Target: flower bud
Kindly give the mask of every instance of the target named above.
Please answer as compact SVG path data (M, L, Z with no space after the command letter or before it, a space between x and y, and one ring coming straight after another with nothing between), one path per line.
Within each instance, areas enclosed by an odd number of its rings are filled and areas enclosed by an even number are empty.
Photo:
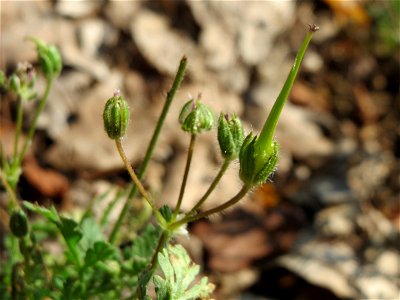
M62 61L61 56L57 48L53 45L49 45L47 50L47 54L49 58L52 63L53 67L53 76L58 76L60 73L62 69Z
M25 214L22 210L18 209L12 213L9 223L10 229L14 236L15 236L19 238L24 237L28 232L28 223L27 218Z
M18 94L20 92L21 84L19 77L18 77L15 73L11 75L10 80L10 90L15 93Z
M278 143L275 141L272 142L271 147L272 148L271 155L263 160L258 159L260 154L256 146L258 138L251 133L246 137L243 143L240 152L239 156L240 168L239 174L241 179L246 185L250 187L257 186L264 183L275 170L278 161L279 155L278 151L279 149Z
M22 99L27 100L31 100L35 98L37 94L34 88L36 80L36 74L35 70L31 64L27 62L18 63L16 72L11 75L10 80L10 90L16 94Z
M213 126L215 121L215 117L214 113L211 108L201 102L199 99L195 100L191 99L183 107L179 116L179 121L182 125L182 130L193 134L197 134L202 132L211 130Z
M126 101L122 96L118 95L114 95L114 96L107 100L104 110L103 115L104 128L108 136L112 139L116 139L121 138L125 135L128 125L130 117L129 107Z
M237 158L239 154L244 138L244 131L243 126L239 118L235 114L230 120L221 113L219 118L218 125L218 140L221 152L225 159L230 159L232 160Z
M49 45L43 41L39 39L35 38L30 38L35 44L37 48L38 58L39 62L44 73L47 79L50 79L58 76L61 71L62 67L62 60L59 52L57 48L53 45Z

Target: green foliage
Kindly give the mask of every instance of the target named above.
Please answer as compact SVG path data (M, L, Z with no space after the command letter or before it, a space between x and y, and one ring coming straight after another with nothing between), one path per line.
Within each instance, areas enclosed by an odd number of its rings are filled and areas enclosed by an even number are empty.
M54 207L51 207L51 209L46 209L46 208L34 205L28 202L24 202L24 206L28 209L32 211L40 214L51 222L56 225L65 241L69 251L66 254L69 258L73 260L76 264L80 265L80 252L78 247L78 243L82 237L82 232L77 222L71 219L64 217L60 217Z
M130 258L132 268L130 271L130 275L136 275L143 271L149 263L157 244L157 240L160 235L160 230L152 225L148 225L145 229L133 242L132 246L125 251L126 255Z
M105 261L115 256L116 253L114 247L113 247L109 244L106 242L102 241L98 241L94 243L93 247L89 248L84 259L84 268L86 268L90 267L94 265L98 262L101 261Z
M203 277L200 281L194 284L196 277L200 271L200 267L192 262L185 249L179 245L171 245L163 249L163 250L158 256L158 261L164 276L155 275L153 279L158 300L170 300L177 299L184 300L203 299L209 296L215 287L208 282L207 277Z
M173 214L171 209L167 206L166 205L162 206L159 210L161 214L166 222L170 222L172 219Z
M400 1L396 0L389 0L382 3L376 2L367 3L367 7L369 12L373 19L374 23L372 27L373 32L377 35L376 45L377 49L385 54L389 54L393 53L399 49L400 43L400 28L399 24L400 14Z

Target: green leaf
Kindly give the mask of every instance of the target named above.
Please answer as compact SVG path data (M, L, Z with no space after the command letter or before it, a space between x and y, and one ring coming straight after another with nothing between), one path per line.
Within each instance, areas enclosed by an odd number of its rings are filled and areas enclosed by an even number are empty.
M130 251L134 257L152 258L151 257L152 255L157 243L158 238L160 233L158 229L152 225L148 225L142 233L138 237L133 240L133 244Z
M110 244L104 241L98 241L94 243L93 247L88 249L86 253L85 260L85 267L87 267L91 266L95 264L99 261L105 261L115 256L116 254L116 249Z
M46 218L51 222L55 224L61 233L67 245L69 251L66 255L73 260L75 264L80 265L80 252L77 246L82 237L82 232L80 228L78 223L71 219L65 217L59 216L57 211L53 206L49 209L40 206L34 205L28 202L24 201L23 204L26 208L30 210L40 214Z
M162 206L159 210L161 214L167 223L171 221L172 217L172 212L171 208L166 205Z
M96 242L105 240L104 236L97 222L91 217L85 217L87 218L83 219L80 225L81 230L83 235L81 240L80 241L79 245L82 249L85 252L95 244Z
M159 253L158 258L158 262L165 278L156 275L152 278L155 285L157 300L168 300L173 299L188 300L207 297L214 289L213 285L208 283L207 277L203 277L196 285L194 282L200 270L199 266L192 263L190 258L185 249L181 245L169 246Z
M161 277L157 275L155 275L153 279L153 280L155 284L156 288L155 288L157 296L157 300L172 300L172 292L166 281Z
M82 237L82 232L80 228L79 227L78 223L71 219L63 217L61 217L61 224L60 222L59 228L63 236L67 243L76 246Z
M59 222L59 218L58 214L56 210L52 205L50 209L49 209L36 205L26 201L23 201L23 205L28 209L32 211L41 215L46 218L50 221L54 223L58 223Z

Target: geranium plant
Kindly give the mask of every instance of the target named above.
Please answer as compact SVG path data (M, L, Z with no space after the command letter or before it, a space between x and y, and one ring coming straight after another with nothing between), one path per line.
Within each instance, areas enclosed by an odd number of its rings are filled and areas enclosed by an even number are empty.
M264 183L276 169L279 156L279 143L273 138L280 114L287 99L312 36L318 27L314 25L310 27L300 48L284 85L260 133L245 133L240 118L236 115L227 115L222 112L217 116L200 95L187 101L181 110L178 120L183 131L187 133L189 138L186 165L175 207L157 207L152 196L141 183L153 154L167 114L184 76L188 61L186 57L182 58L142 162L136 174L125 154L123 140L127 127L136 125L130 121L130 110L123 95L117 89L106 102L103 115L105 133L113 142L132 180L132 184L128 189L116 194L114 203L125 198L125 203L109 234L105 234L110 213L114 206L110 205L99 219L95 218L90 208L79 218L73 218L62 215L53 207L43 207L19 199L17 186L22 170L22 162L34 135L38 118L46 103L54 79L60 74L62 66L61 57L56 47L34 38L30 39L35 43L41 72L46 80L46 88L40 99L21 149L20 144L23 116L22 107L26 101L34 101L37 97L35 86L36 70L29 64L21 64L11 76L7 77L1 72L0 85L17 96L17 121L14 150L9 158L2 152L0 176L2 184L8 196L8 209L1 212L7 217L2 219L9 232L4 239L6 253L0 263L0 299L152 299L205 299L210 297L214 287L204 276L200 281L195 280L200 270L191 260L184 248L174 243L174 236L187 233L186 224L223 211L237 203L251 190ZM223 160L219 170L209 187L191 209L185 212L181 210L197 136L215 129ZM202 210L203 206L231 164L238 159L240 165L239 176L243 185L233 197L208 210ZM129 244L122 246L119 239L119 234L135 197L141 199L148 204L152 213L141 222L146 225ZM51 239L63 245L64 253L60 256L52 255L44 242ZM41 219L28 220L27 211L42 215ZM102 201L102 194L93 201Z

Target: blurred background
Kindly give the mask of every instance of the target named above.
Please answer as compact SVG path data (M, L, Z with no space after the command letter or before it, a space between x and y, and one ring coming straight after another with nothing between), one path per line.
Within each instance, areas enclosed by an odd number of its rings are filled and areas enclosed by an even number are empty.
M213 218L196 222L190 226L191 238L180 240L216 286L215 299L398 299L400 254L399 247L400 213L399 200L400 112L399 89L400 1L171 1L5 1L1 2L0 68L10 75L20 61L36 62L34 45L24 39L28 36L35 36L60 47L65 69L54 85L30 153L24 164L24 174L18 190L24 199L45 204L55 204L64 211L78 211L87 207L93 196L129 185L129 180L112 142L104 134L101 115L105 102L117 88L126 96L132 110L132 120L124 144L129 158L135 167L140 163L181 57L186 54L189 62L188 73L172 107L145 181L160 204L175 205L184 168L189 137L179 129L177 118L183 103L200 92L204 102L219 112L236 113L244 120L247 131L259 131L287 75L297 50L310 24L316 24L321 28L314 36L287 104L282 113L276 136L281 146L279 167L272 180L253 192L234 209ZM189 209L208 187L221 162L215 130L201 136L196 148L182 209ZM15 124L15 99L1 95L0 136L6 152L12 149ZM236 163L206 204L206 209L226 200L241 187ZM28 119L33 105L24 107ZM129 222L123 239L129 240Z

